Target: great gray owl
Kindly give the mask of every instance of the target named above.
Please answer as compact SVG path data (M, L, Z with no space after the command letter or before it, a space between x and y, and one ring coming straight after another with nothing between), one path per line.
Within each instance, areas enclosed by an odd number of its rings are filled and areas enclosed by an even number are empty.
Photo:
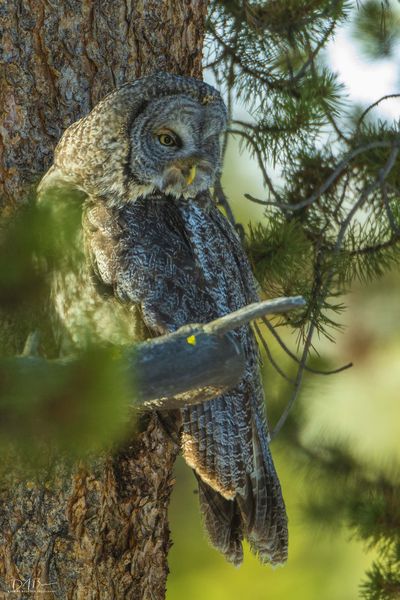
M52 187L73 186L84 192L83 242L89 271L71 269L56 278L53 295L58 317L67 331L71 346L83 346L90 328L92 338L120 342L133 340L134 311L138 311L149 336L169 333L188 323L208 322L258 299L250 267L235 231L213 203L209 191L219 166L219 138L226 125L226 111L219 92L201 81L165 73L157 73L127 84L110 94L95 107L90 114L69 127L56 148L54 163L39 186L40 194ZM234 334L245 350L246 368L240 383L232 390L213 400L181 409L180 435L183 455L198 479L201 512L212 543L234 564L242 561L242 538L246 538L262 562L283 563L287 556L287 519L280 486L269 450L263 391L259 374L257 345L250 327L242 326Z

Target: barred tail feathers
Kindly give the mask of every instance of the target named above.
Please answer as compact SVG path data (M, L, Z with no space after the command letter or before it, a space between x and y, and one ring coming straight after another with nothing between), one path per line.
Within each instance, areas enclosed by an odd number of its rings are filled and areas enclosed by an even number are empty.
M211 543L224 554L228 561L238 565L242 560L242 538L247 539L253 552L258 555L261 561L275 565L285 562L287 557L287 516L280 486L269 448L263 411L260 406L260 396L257 392L250 402L246 402L247 390L235 388L232 392L208 402L184 409L182 438L183 454L187 462L194 470L199 481L200 506Z
M273 462L264 430L261 435L254 423L253 430L254 467L249 477L244 493L238 492L236 499L241 515L244 534L250 545L252 551L257 554L261 562L276 565L285 563L287 559L288 543L287 517L280 484Z
M227 560L238 567L243 561L243 550L242 546L243 534L240 513L236 501L226 499L218 492L213 489L207 484L197 475L198 483L200 507L204 525L208 533L209 538L213 546L223 554Z

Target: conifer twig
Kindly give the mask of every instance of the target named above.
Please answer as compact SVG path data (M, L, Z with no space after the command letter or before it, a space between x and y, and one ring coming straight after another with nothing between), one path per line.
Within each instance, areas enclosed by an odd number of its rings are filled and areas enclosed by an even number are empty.
M305 342L296 377L294 385L294 389L290 398L281 416L271 433L271 440L275 439L284 425L296 401L299 394L304 374L307 357L311 347L312 339L315 327L315 322L311 321L308 333Z
M359 155L370 150L380 148L392 148L394 144L397 148L400 142L382 141L378 140L364 145L355 149L351 152L341 161L338 164L330 175L320 187L307 198L299 202L292 204L277 203L276 201L266 200L262 200L255 198L249 194L245 194L245 197L254 202L266 205L272 205L286 211L296 211L306 207L312 204L324 194L347 167L352 160Z
M394 94L388 94L383 96L373 103L366 108L358 119L356 127L356 133L358 133L362 122L370 111L377 106L382 102L386 100L396 98L400 98L400 94L396 93Z
M346 231L356 213L363 205L372 192L380 186L393 168L400 150L399 146L399 142L393 142L390 144L391 148L391 152L384 166L379 172L377 178L369 185L365 187L358 200L353 206L344 220L339 231L334 249L334 255L339 252L343 242Z
M255 321L253 326L261 342L269 360L274 368L282 378L283 378L291 384L294 385L295 381L288 376L281 368L277 363L274 358L264 337L259 327ZM264 321L264 316L263 319Z
M279 335L276 330L266 318L262 316L262 321L276 340L281 347L286 353L289 356L296 362L299 364L300 360L287 346ZM337 374L352 367L354 363L348 363L344 365L335 369L329 370L322 370L313 368L307 365L304 365L304 369L309 372L320 375L328 375Z
M233 135L239 135L246 139L252 146L254 152L256 156L260 170L261 170L264 181L272 195L279 204L281 201L281 197L275 189L271 179L267 173L259 148L257 144L247 132L240 130L232 129L227 130ZM258 202L262 204L267 204L263 200ZM248 196L245 194L246 198Z
M215 200L218 204L224 208L227 217L231 224L236 228L236 221L231 207L222 187L221 178L221 174L218 174L215 180L214 185L214 196Z

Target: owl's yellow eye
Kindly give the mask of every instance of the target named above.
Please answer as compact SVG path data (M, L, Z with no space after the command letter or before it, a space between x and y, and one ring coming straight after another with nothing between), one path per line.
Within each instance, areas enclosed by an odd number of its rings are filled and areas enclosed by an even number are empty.
M172 135L164 133L158 135L158 139L161 144L165 146L177 146L177 143L175 139Z

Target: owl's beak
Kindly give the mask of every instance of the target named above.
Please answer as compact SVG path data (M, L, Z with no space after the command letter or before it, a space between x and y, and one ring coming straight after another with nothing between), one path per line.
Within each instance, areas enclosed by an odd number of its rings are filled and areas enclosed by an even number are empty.
M161 180L158 184L157 187L163 191L169 191L169 193L180 195L183 193L192 193L193 191L192 184L196 185L196 178L199 178L200 172L196 164L193 164L192 160L188 161L177 161L169 165L163 172Z
M194 164L190 169L189 173L186 179L187 185L191 185L193 182L196 176L196 167Z

